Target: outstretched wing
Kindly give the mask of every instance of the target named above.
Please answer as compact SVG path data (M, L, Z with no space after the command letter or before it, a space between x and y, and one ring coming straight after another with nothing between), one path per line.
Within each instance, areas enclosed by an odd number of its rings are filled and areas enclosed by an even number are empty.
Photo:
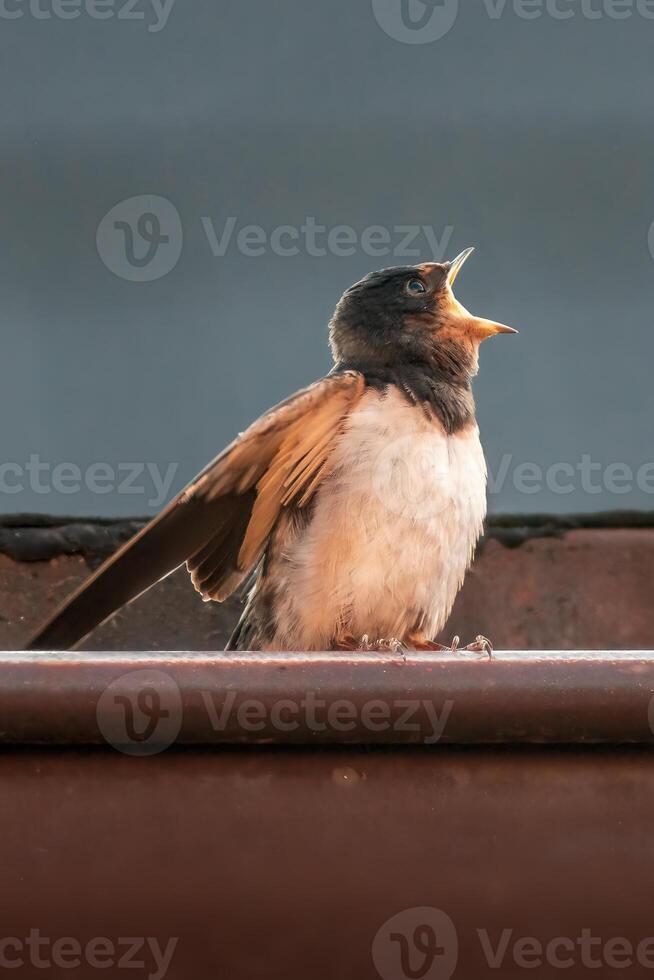
M187 561L195 588L207 599L225 600L250 572L261 555L281 509L287 505L304 506L310 500L326 469L333 439L364 389L364 379L357 371L345 371L327 377L287 399L261 417L220 454L166 509L100 567L31 639L26 649L68 649L76 644L120 607L131 601L183 563Z

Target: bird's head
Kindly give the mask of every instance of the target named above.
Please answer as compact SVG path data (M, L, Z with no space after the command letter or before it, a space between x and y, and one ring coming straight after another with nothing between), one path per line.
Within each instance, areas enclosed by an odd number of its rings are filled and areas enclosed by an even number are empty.
M335 362L360 366L396 366L403 362L432 364L442 372L469 377L477 372L479 346L483 340L500 333L517 333L516 329L471 314L454 296L452 288L461 268L475 249L468 248L452 261L391 268L372 273L348 289L340 299L330 324L330 342Z

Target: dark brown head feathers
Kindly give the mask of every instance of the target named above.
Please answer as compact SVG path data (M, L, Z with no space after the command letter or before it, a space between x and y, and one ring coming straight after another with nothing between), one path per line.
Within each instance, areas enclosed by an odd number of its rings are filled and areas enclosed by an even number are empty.
M454 431L469 423L475 414L470 383L478 368L478 349L483 340L498 332L516 332L509 328L472 315L454 297L452 286L462 266L471 253L469 248L452 262L424 264L391 268L372 273L348 289L340 299L330 323L330 343L337 371L350 368L360 371L370 385L382 388L393 383L410 399L436 413L448 431Z

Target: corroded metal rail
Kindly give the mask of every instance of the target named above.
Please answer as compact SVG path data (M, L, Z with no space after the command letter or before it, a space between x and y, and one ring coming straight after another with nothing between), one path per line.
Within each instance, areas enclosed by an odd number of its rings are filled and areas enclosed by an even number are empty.
M350 980L451 980L575 976L654 976L654 921L650 901L654 875L654 766L651 699L654 693L654 653L497 654L491 662L473 656L393 655L4 654L0 659L0 865L2 872L0 967L21 977L119 975L174 980L228 977L232 980Z
M101 744L124 736L126 743L206 744L225 743L331 744L642 743L654 743L654 654L643 652L508 653L496 653L492 659L470 654L337 654L225 654L167 653L140 654L10 653L0 655L0 744Z

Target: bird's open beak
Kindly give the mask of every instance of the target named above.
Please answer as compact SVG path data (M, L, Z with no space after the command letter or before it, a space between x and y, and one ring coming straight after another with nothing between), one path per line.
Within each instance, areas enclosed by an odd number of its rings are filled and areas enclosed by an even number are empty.
M474 317L473 322L473 328L475 333L480 340L483 340L500 333L513 334L519 333L515 328L499 323L482 318ZM462 251L450 264L448 275L448 284L452 287L462 267L475 250L473 246Z
M509 326L482 318L474 317L474 329L478 337L483 340L500 333L511 334L517 334L518 330Z
M452 287L462 267L475 250L473 246L462 251L455 259L451 261L448 276L448 283Z

